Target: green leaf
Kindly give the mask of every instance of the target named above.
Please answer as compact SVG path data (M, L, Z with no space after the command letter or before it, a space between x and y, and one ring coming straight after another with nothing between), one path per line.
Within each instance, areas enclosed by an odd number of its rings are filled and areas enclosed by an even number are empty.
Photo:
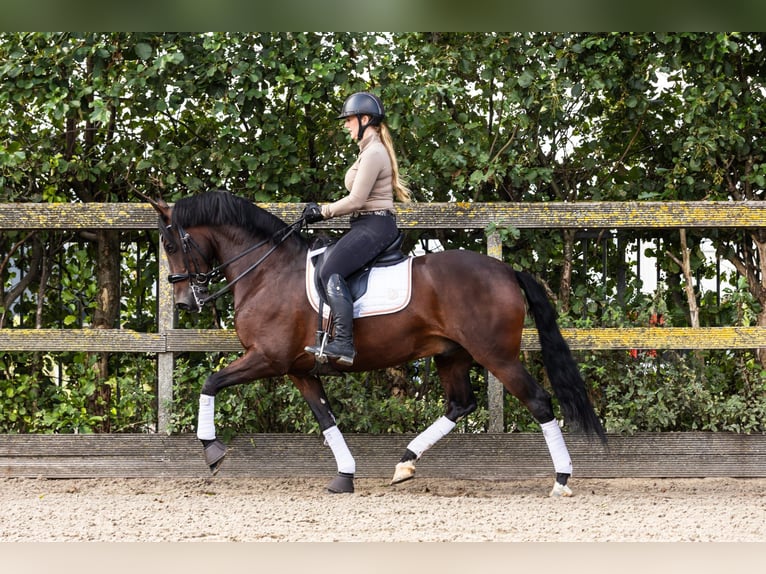
M143 60L148 60L152 55L153 51L151 45L141 42L136 44L135 48L135 52L138 57Z
M530 86L534 81L535 77L528 70L524 70L517 78L518 85L522 87L522 88L526 88Z

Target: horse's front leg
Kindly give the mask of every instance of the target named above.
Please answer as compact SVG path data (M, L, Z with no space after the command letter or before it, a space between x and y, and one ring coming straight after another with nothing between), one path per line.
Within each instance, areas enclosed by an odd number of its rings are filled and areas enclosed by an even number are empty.
M197 437L202 443L204 450L205 459L210 469L211 473L215 475L219 470L227 451L225 444L216 438L214 418L215 414L215 395L210 395L203 392L200 396L198 414Z
M319 378L315 376L306 376L288 375L299 390L306 401L319 424L326 443L330 448L336 461L338 473L327 486L328 491L335 493L354 493L354 487L355 461L337 425L322 384Z
M227 451L225 444L216 438L215 420L215 399L219 391L225 388L239 384L248 383L260 378L275 376L279 373L278 369L269 365L262 353L251 350L240 357L222 369L210 375L202 386L199 402L197 437L202 443L204 449L205 459L212 473L216 474L220 469Z

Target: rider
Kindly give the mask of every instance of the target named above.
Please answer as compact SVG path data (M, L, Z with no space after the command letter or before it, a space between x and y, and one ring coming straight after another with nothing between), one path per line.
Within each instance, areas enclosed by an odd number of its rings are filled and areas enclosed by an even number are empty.
M410 192L401 179L390 133L384 121L385 114L381 99L368 92L357 92L347 98L337 119L343 119L345 128L353 140L357 142L360 150L357 159L345 174L345 186L350 193L340 200L320 206L315 203L308 203L303 212L306 222L311 223L339 216L350 214L350 230L341 237L322 264L319 274L333 316L334 338L322 349L326 356L337 359L339 364L352 365L355 355L353 339L353 301L346 283L347 278L378 255L396 239L399 233L394 208L394 195L399 201L409 202ZM320 346L307 346L305 350L316 355L320 354Z

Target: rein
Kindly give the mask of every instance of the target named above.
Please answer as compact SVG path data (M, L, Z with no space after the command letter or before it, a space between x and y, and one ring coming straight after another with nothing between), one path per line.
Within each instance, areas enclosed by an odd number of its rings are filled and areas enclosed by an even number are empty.
M301 229L306 219L302 217L295 222L276 232L270 237L256 244L249 247L242 252L207 272L198 272L197 259L191 251L196 251L210 268L209 262L196 242L179 224L168 225L169 230L173 225L177 227L184 255L186 269L190 268L187 258L190 254L195 269L194 273L189 272L182 274L169 274L167 280L172 284L187 280L189 281L199 312L205 304L214 300L231 290L235 284L259 266L291 235L297 230ZM220 277L226 267L270 242L275 242L272 247L254 263L216 292L209 294L208 287L210 282Z

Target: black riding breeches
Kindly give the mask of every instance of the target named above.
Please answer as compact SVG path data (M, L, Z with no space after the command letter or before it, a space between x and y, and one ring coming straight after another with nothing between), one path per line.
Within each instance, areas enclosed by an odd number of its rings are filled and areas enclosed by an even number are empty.
M349 230L339 239L323 262L320 271L320 278L322 285L326 285L329 278L334 274L338 274L345 279L368 263L378 255L398 237L399 232L394 216L369 214L352 218Z

